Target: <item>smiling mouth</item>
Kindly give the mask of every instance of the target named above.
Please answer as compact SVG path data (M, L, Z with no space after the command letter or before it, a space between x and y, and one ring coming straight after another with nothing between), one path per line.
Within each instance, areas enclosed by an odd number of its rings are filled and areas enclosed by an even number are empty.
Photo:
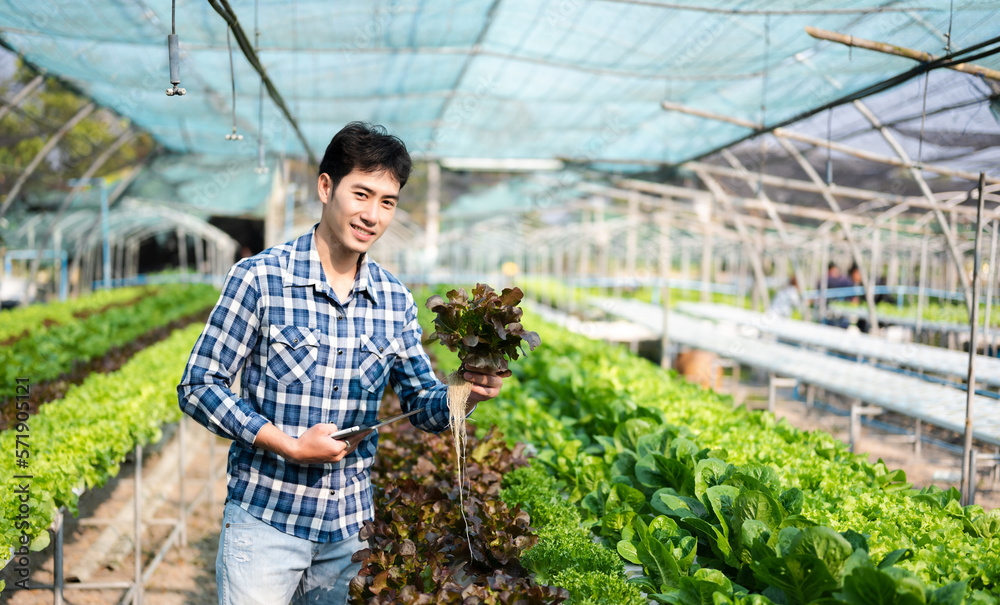
M375 232L364 228L357 225L352 225L352 227L355 231L364 236L374 236Z

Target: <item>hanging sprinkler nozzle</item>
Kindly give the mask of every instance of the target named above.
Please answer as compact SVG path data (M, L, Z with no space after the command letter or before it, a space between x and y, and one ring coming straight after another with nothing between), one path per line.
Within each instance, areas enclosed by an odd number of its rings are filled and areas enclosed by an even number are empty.
M176 33L176 0L171 0L171 33L167 35L168 49L168 54L171 88L166 89L166 96L182 96L186 94L186 89L179 87L180 81L180 62L179 39Z
M166 96L182 96L186 94L186 89L179 87L180 81L180 65L179 40L176 34L167 35L169 59L170 79L173 88L166 89Z

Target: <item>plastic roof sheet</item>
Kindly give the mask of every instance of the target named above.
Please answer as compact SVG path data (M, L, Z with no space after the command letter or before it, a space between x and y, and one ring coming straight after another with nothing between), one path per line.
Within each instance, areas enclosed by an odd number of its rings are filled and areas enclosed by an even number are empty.
M462 194L453 201L443 213L447 219L477 219L494 215L499 212L508 213L526 212L546 208L559 207L584 197L584 193L574 190L573 186L580 182L580 175L569 171L556 173L535 174L529 177L507 179L493 186Z
M773 124L916 66L910 60L814 40L802 29L808 25L942 54L942 35L951 29L954 50L1000 35L1000 3L970 0L940 0L842 0L689 0L686 4L633 0L501 0L350 2L334 3L318 0L258 0L260 58L318 157L331 137L346 122L358 119L384 124L418 154L431 157L564 158L592 161L681 162L742 138L748 132L741 127L663 111L659 103L665 99L740 118ZM170 2L137 0L0 0L2 39L36 65L66 78L100 103L117 110L175 151L255 157L258 131L269 151L303 155L302 147L274 105L265 95L263 128L258 127L259 78L234 44L237 121L244 140L229 142L223 136L231 131L229 62L225 23L205 0L178 0L176 12L183 59L180 84L189 91L185 97L168 97L167 34L170 28ZM232 0L232 6L249 38L254 39L255 5L252 0ZM1000 58L992 56L977 62L1000 69Z
M167 202L190 213L202 216L213 215L224 215L263 218L266 210L266 202L272 194L280 166L270 157L265 162L267 171L257 170L256 162L244 162L225 157L179 154L170 154L155 159L126 190L126 195L133 198L152 201Z

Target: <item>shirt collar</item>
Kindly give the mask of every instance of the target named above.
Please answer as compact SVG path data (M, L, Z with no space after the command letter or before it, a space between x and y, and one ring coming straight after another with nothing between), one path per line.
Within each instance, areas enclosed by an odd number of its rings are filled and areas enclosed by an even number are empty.
M359 267L355 283L355 292L365 292L376 306L380 305L380 301L377 290L374 286L373 271L373 267L367 253L363 253L359 260Z
M319 222L312 229L295 240L290 253L286 274L286 283L295 286L314 286L317 290L329 288L318 252L314 244L314 238ZM354 292L365 292L376 306L380 303L378 293L373 284L372 266L367 254L362 254L359 260L359 266L355 279Z

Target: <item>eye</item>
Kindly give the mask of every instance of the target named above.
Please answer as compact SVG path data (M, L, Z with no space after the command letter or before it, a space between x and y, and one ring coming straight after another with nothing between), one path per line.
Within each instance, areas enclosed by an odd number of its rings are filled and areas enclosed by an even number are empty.
M355 195L358 199L364 199L368 196L362 191L357 191L356 190Z
M389 199L385 199L384 201L383 199L383 204L388 208L394 208L396 204L394 200Z

